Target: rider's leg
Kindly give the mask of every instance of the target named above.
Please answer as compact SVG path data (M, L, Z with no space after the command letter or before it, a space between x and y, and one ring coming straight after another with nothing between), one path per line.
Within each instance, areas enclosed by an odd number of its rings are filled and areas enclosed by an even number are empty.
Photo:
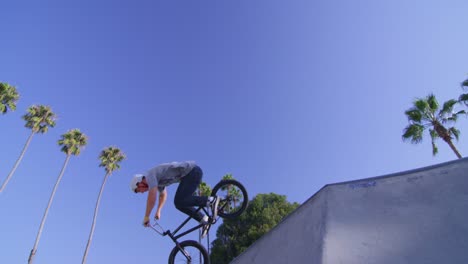
M175 195L174 202L176 208L200 222L204 217L204 216L200 211L196 212L195 206L206 206L208 201L208 197L204 196L195 196L193 195L201 182L202 177L203 173L200 167L196 166L191 170L189 174L183 177L180 182Z

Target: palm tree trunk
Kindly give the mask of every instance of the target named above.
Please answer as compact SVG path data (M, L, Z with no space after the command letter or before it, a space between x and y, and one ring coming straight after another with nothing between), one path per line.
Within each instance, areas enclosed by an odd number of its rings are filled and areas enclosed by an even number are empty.
M458 150L457 149L454 145L452 141L450 140L445 140L450 147L454 152L459 159L463 158L462 157Z
M24 155L33 137L34 133L33 131L28 138L28 139L22 151L13 168L2 185L0 189L0 193L3 192L4 189L16 170Z
M86 263L86 260L88 253L89 248L91 244L92 239L94 232L97 216L99 209L100 202L102 194L108 178L110 175L110 173L106 173L106 174L102 183L101 187L96 204L94 214L92 225L88 241L86 247L83 257L82 262L82 264Z
M231 194L231 185L228 185L228 195L230 198ZM233 202L234 202L234 209L235 207L235 198ZM229 212L230 210L231 212L230 208L231 209L229 204Z
M43 216L37 236L35 242L33 249L32 249L28 260L28 264L32 264L37 250L37 248L41 235L44 225L46 219L52 202L56 191L63 175L68 163L71 156L72 155L67 155L63 166L59 176L56 182L53 190L48 203L47 207Z

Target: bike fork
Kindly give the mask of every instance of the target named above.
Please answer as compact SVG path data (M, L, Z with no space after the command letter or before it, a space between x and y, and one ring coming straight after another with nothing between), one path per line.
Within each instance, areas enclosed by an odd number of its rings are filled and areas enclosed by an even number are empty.
M180 244L170 232L168 234L175 243L177 248L178 248L187 259L188 263L192 263L192 259L190 255Z
M187 258L188 262L188 263L192 263L192 259L189 253L182 247L178 244L177 245L177 246L184 256Z

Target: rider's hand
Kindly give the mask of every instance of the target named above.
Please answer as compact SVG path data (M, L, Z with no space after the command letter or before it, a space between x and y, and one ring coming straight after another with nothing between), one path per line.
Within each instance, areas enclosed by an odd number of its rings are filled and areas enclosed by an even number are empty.
M149 224L150 220L148 216L145 216L143 222L143 226L145 227L149 227Z
M159 220L160 218L160 213L161 215L160 211L157 211L154 217L156 219L154 220Z

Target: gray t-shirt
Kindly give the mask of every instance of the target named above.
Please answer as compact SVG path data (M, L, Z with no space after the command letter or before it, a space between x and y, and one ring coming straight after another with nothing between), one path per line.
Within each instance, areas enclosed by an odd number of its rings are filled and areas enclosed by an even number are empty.
M150 190L154 187L158 187L158 189L161 193L165 188L165 187L176 182L180 182L181 178L187 175L197 164L193 161L187 161L183 162L174 162L161 164L151 169L142 175L146 176L145 177Z

